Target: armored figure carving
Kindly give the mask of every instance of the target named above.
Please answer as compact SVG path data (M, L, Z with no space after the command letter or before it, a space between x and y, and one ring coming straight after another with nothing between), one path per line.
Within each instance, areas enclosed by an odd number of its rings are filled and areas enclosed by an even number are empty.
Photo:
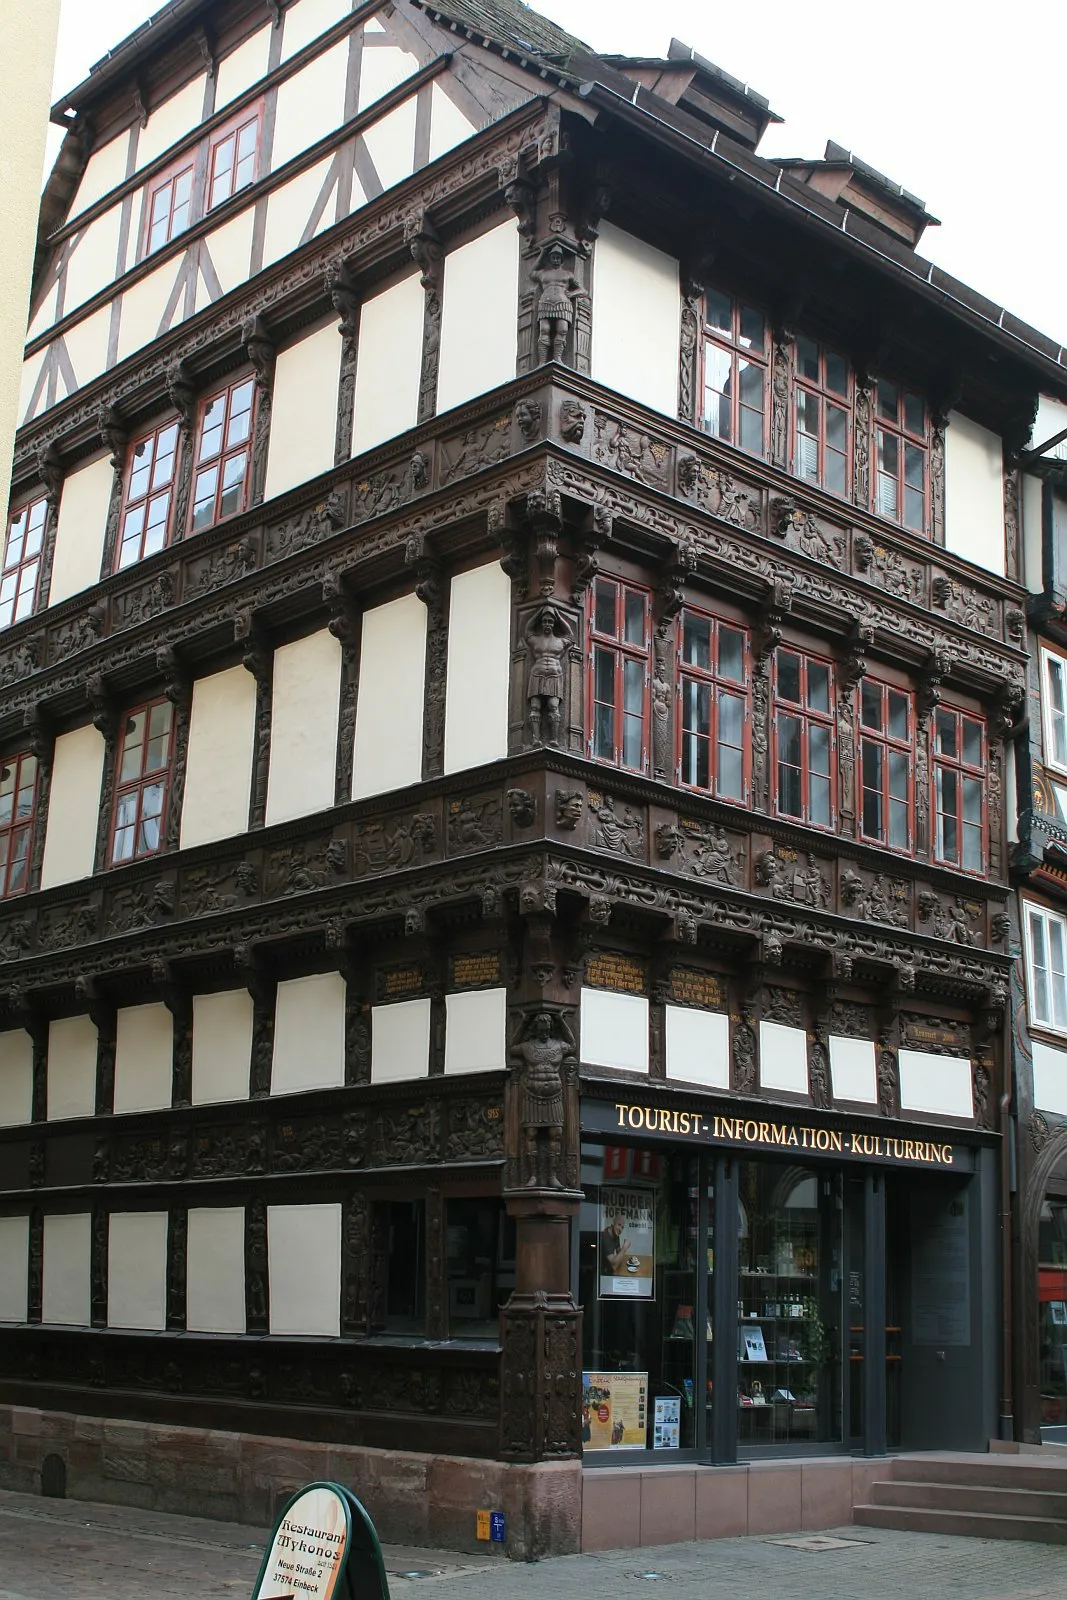
M574 300L584 294L583 286L564 265L563 248L554 242L541 257L542 265L531 273L531 278L541 291L537 310L538 326L538 351L540 362L563 360L569 330L574 320Z
M570 623L554 606L546 605L527 622L524 632L524 639L531 658L531 665L527 691L529 730L532 742L541 743L543 718L549 745L558 743L560 727L560 709L564 691L563 657L574 636Z
M512 1059L522 1074L522 1136L528 1187L562 1188L560 1177L564 1115L563 1080L565 1068L576 1062L576 1043L563 1016L542 1011L534 1014L523 1027L511 1052ZM558 1026L559 1037L553 1033L554 1022Z

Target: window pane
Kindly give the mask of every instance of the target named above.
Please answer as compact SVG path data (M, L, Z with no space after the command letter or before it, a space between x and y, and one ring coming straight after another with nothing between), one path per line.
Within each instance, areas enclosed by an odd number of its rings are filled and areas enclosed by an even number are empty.
M1052 1022L1054 1026L1061 1027L1067 1024L1067 987L1065 983L1065 955L1064 924L1061 918L1049 915L1047 923L1049 955L1049 988L1052 1004Z
M25 889L27 881L27 871L29 847L29 829L21 829L12 838L7 893L18 893Z
M936 754L955 758L957 754L957 720L954 713L938 710L935 719Z
M876 388L876 400L878 415L894 422L898 421L899 403L899 389L896 384L879 378Z
M895 482L899 467L899 442L896 436L883 430L878 429L878 465L881 472L892 478Z
M954 862L958 860L958 803L957 774L951 769L938 767L936 775L938 822L936 853L939 859Z
M909 792L908 787L911 762L910 755L902 752L890 750L888 754L889 794L897 800L907 803Z
M825 354L825 380L826 388L834 393L848 397L848 364L842 357L828 350Z
M234 514L242 509L243 497L243 484L246 468L246 458L243 454L228 458L224 464L222 492L219 501L219 518Z
M142 498L147 492L149 485L153 454L153 439L142 441L135 446L132 454L128 490L128 497L131 501Z
M175 423L160 432L156 445L156 458L152 476L152 488L157 489L170 483L173 475L178 430Z
M905 743L910 737L909 720L909 701L906 694L890 689L888 693L889 723L889 735Z
M830 732L827 727L813 723L809 728L809 759L811 772L828 776L830 772Z
M800 704L801 699L800 679L801 671L800 657L791 652L779 649L777 655L777 689L779 697L792 703Z
M796 349L797 371L802 377L815 383L819 382L820 375L819 356L819 347L817 342L805 336L798 336L796 342Z
M764 428L762 411L758 411L746 406L742 406L739 415L739 443L742 448L757 456L764 452Z
M963 801L963 817L966 822L980 826L982 817L982 795L983 785L981 780L965 776L962 781Z
M908 431L921 437L925 431L925 406L921 397L905 391L904 398L904 425Z
M784 815L800 818L802 814L801 791L801 778L799 769L785 764L780 760L778 764L778 809Z
M632 659L625 659L623 663L624 709L626 713L640 716L643 709L645 673L643 662Z
M828 827L831 822L831 794L829 777L812 776L809 783L810 797L810 819L813 824Z
M867 680L863 680L861 686L861 721L863 726L882 731L883 697L882 687Z
M643 765L643 720L641 716L628 713L623 717L623 740L622 763L625 767L635 770L641 770Z
M889 811L889 845L897 849L910 849L908 803L894 798L890 800Z
M748 307L742 306L740 312L740 334L739 343L744 347L762 352L764 348L765 332L765 322L762 314Z
M706 295L706 306L707 320L709 325L732 336L732 301L729 297L716 290L707 290Z
M711 622L709 618L687 611L683 615L682 659L685 664L695 666L706 671L711 670Z
M865 740L862 746L863 791L862 806L862 830L865 837L881 840L883 835L882 772L882 751L880 746Z
M965 718L962 722L963 736L963 761L969 765L978 767L983 764L982 745L982 728L980 724Z
M721 744L732 746L739 749L743 746L744 703L739 697L720 691L718 698L718 737Z
M898 487L896 477L879 472L877 476L877 492L876 509L882 515L895 520L898 515Z
M711 698L711 688L709 684L701 683L690 679L683 682L682 689L682 723L684 731L706 735L710 734Z
M254 389L253 382L249 380L233 390L230 402L230 418L226 433L227 449L248 439Z
M1029 921L1033 959L1033 979L1032 992L1035 1020L1045 1023L1051 1022L1051 1011L1048 978L1044 920L1040 914L1031 911Z
M718 670L720 676L732 682L740 683L744 681L744 635L738 630L720 625L718 643Z
M710 740L686 732L683 736L682 765L682 781L688 785L707 789L709 785L709 764Z
M593 625L596 632L612 637L616 636L616 593L614 585L599 579L595 583L594 600L594 616Z
M904 493L904 525L916 532L924 532L925 518L925 497L922 492L910 487L906 487Z
M982 833L981 828L965 822L962 832L963 851L962 856L962 864L966 869L977 872L982 870L983 864Z
M21 571L18 587L18 597L15 608L14 620L18 621L31 614L36 591L39 563L35 561L24 566Z
M32 811L37 771L37 762L35 757L31 755L23 758L20 766L19 785L17 795L16 816L20 819L28 818Z
M624 636L627 643L643 645L645 638L645 603L642 595L626 590L624 599L625 629Z
M765 367L742 360L738 362L739 382L739 391L742 404L762 415Z
M201 425L201 434L197 460L202 462L220 454L222 443L222 429L225 412L225 396L217 396L207 403L204 410Z
M613 709L609 706L599 704L595 707L593 753L598 759L610 761L614 760L614 740Z
M212 524L215 516L215 493L218 476L218 468L214 466L197 474L194 487L194 507L192 525L194 531Z
M145 716L143 711L127 718L119 776L119 782L129 781L140 776L144 735Z
M809 660L808 667L808 690L807 703L810 709L829 713L830 703L829 668L825 664Z
M717 792L721 797L738 800L744 799L743 776L743 758L742 751L720 745L719 750Z
M153 771L163 769L167 759L172 721L172 705L168 702L160 702L151 708L149 720L149 736L144 770Z
M596 701L614 706L615 694L615 657L613 652L598 648L593 651L594 675L594 697Z

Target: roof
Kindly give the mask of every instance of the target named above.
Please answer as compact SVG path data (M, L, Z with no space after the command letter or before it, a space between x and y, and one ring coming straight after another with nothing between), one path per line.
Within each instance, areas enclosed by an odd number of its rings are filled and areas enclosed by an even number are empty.
M587 44L534 11L520 0L439 0L415 0L431 16L445 19L510 53L563 70L573 58L593 59L596 55Z

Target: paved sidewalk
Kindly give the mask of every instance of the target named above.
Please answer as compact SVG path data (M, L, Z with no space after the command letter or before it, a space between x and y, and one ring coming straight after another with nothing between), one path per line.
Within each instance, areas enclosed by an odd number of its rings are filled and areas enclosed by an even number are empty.
M634 1600L653 1600L652 1585L666 1590L659 1600L864 1600L1058 1600L1067 1600L1067 1547L846 1528L832 1534L738 1539L562 1558L529 1566L496 1559L388 1546L386 1560L394 1600L415 1600L420 1589L428 1600ZM99 1505L0 1493L0 1600L249 1600L267 1533L242 1526Z

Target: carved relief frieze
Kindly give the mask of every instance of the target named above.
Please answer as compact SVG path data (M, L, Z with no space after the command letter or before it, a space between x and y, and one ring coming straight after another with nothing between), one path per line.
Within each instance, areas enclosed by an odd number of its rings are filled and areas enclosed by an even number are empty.
M594 414L594 457L602 464L651 488L667 489L670 482L673 454L673 448L648 434L597 410Z
M490 848L501 843L503 838L503 825L502 806L499 794L473 795L450 801L447 808L447 849L450 856L477 850Z
M674 860L675 869L709 882L732 886L743 886L746 854L744 843L737 835L728 834L722 826L712 823L702 823L681 817L676 825L662 824L655 832L656 855L662 860Z
M754 857L753 870L755 884L758 888L769 889L774 899L791 901L815 909L823 909L830 906L832 897L832 864L813 855L780 846L761 852Z
M872 872L844 864L840 871L839 888L841 902L848 914L864 922L875 921L902 928L910 926L912 915L912 890L908 881L879 871Z
M508 410L471 426L460 433L441 439L436 452L437 487L444 488L461 478L483 471L504 461L511 453L511 435L512 413Z
M618 806L614 797L590 788L586 796L586 813L589 841L594 848L638 860L644 860L646 856L645 825L643 813L627 805Z

